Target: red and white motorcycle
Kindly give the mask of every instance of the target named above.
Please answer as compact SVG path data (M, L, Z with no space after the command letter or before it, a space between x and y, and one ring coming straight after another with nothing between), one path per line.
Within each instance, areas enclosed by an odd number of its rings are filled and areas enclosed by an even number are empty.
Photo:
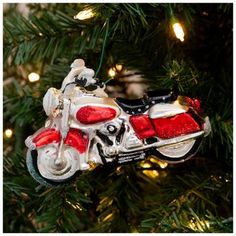
M26 139L25 143L28 148L27 157L27 165L30 173L40 184L60 186L75 178L78 172L89 169L96 164L114 163L119 165L143 160L152 154L159 159L171 163L176 163L184 161L195 154L203 137L208 135L211 129L208 117L203 118L200 112L200 104L198 100L176 95L169 91L155 92L148 92L143 98L131 100L123 98L109 98L104 91L105 85L94 78L94 70L85 67L84 60L76 59L71 66L71 70L63 82L61 89L49 88L43 99L43 106L48 118L44 127Z

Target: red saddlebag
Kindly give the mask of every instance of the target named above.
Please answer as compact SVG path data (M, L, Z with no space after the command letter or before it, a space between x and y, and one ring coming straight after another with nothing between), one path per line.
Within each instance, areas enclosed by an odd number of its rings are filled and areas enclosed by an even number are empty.
M130 118L130 122L133 127L134 130L139 139L143 139L151 137L156 136L156 133L148 115L138 115L134 116L131 116Z
M201 129L197 122L192 118L190 114L186 113L184 113L171 117L152 119L152 122L155 128L158 137L164 139L174 138L175 137L186 134L199 131Z

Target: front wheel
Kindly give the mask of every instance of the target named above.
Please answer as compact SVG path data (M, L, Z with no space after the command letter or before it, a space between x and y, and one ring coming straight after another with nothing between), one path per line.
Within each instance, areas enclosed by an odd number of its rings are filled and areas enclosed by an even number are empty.
M164 146L153 150L152 154L156 156L157 156L158 159L165 161L169 163L176 163L183 162L195 155L199 148L202 140L202 138L198 138L194 139L191 139L187 140L174 144Z
M38 151L36 150L28 150L27 153L26 162L28 170L31 175L36 181L45 186L50 187L61 187L66 186L72 182L76 179L76 177L80 175L79 171L77 171L68 177L66 178L61 178L55 179L57 178L52 179L46 178L40 173L38 163Z

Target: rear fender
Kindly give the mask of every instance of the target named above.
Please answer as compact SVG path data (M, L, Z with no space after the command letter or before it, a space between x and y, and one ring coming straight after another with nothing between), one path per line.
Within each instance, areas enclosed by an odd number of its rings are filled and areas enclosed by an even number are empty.
M155 119L163 117L169 117L174 116L178 114L184 113L188 111L188 107L187 106L183 106L179 104L178 100L174 101L176 102L169 104L171 103L160 103L155 105L150 108L149 112L149 116L151 119Z

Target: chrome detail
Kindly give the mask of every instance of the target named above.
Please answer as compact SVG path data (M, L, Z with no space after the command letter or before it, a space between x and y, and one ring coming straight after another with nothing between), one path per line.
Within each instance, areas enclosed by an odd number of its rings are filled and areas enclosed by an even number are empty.
M109 125L108 124L107 129L109 133L113 133L117 131L115 130L117 130L115 126L111 125Z
M55 181L60 181L69 178L73 175L74 175L77 170L81 168L81 169L84 168L83 163L81 163L80 157L75 149L69 147L63 147L61 152L60 154L61 156L59 160L58 157L58 145L51 144L39 149L38 150L38 157L37 161L38 169L41 175L45 178Z
M106 123L100 128L100 132L106 135L110 135L112 136L116 135L119 131L122 123L122 121L118 119L115 120L111 122Z
M155 143L143 146L144 147L138 147L134 149L137 151L142 150L150 148L156 148L167 145L174 144L178 142L182 142L189 139L193 139L202 136L204 133L204 131L200 131L198 132L182 136L169 139L157 139L159 140ZM129 150L125 147L121 147L120 150L122 152L128 152Z
M61 127L61 134L63 139L65 138L67 134L69 129L69 124L68 126L69 119L70 109L71 101L68 99L64 99L64 107L62 111Z
M93 140L93 145L90 146L88 153L88 161L91 162L95 163L96 164L103 164L103 163L99 154L98 150L96 146L97 142L97 140L95 137Z
M51 116L56 117L59 113L59 109L57 108L61 105L60 101L61 91L55 88L49 88L45 95L44 94L43 103L43 107L45 112L47 116Z
M36 149L36 145L34 144L32 140L32 136L31 136L27 137L27 139L25 141L25 145L31 150L35 150Z
M128 149L139 147L143 145L142 141L139 139L138 138L135 134L131 134L126 138L125 147Z
M114 146L106 146L105 148L104 146L104 151L105 155L109 156L113 156L117 154L118 154L118 149Z
M176 104L160 103L155 105L150 108L149 113L150 118L153 119L164 117L168 117L172 116L186 112L186 110Z
M205 123L203 124L203 128L205 133L204 136L205 137L209 135L211 131L211 126L208 115L205 119Z
M45 127L51 127L53 122L53 120L51 119L47 119L45 122L44 128Z
M157 148L158 151L165 156L167 156L173 158L178 158L183 156L190 151L194 144L196 140L194 139L191 139L184 141L169 145L166 145L162 147Z
M138 161L146 159L145 158L145 152L143 151L139 152L131 152L127 153L129 152L119 154L118 161L119 164L126 163L134 161Z

